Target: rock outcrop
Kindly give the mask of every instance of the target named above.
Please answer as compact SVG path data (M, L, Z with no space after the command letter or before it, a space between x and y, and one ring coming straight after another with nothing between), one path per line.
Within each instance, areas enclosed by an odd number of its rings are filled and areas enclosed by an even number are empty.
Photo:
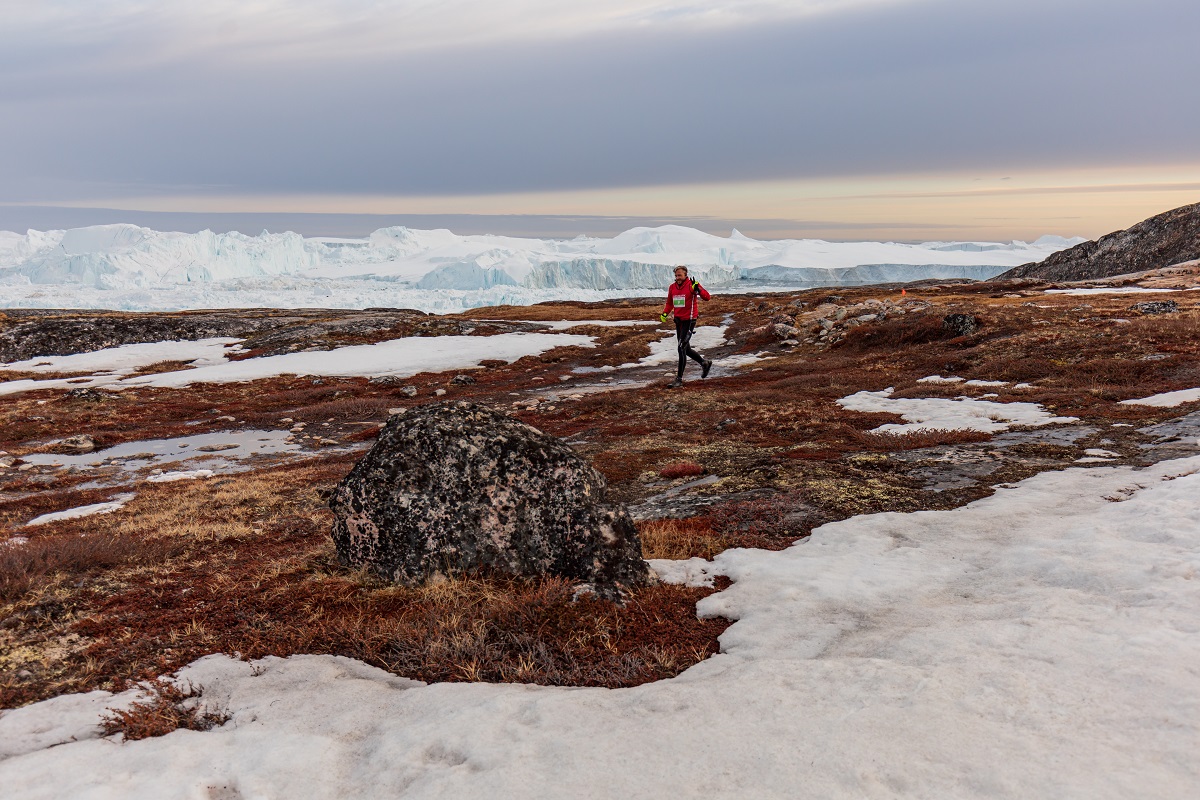
M1055 281L1087 280L1156 269L1200 258L1200 202L1160 214L1128 228L1056 253L1043 261L1021 265L998 276L996 280L1014 278L1034 278Z
M617 599L626 589L651 582L634 525L624 508L605 504L606 480L565 443L502 413L468 403L428 405L389 419L374 445L335 488L328 502L336 515L332 535L342 563L364 567L386 579L409 585L476 571L523 576L553 575L587 584L600 596Z

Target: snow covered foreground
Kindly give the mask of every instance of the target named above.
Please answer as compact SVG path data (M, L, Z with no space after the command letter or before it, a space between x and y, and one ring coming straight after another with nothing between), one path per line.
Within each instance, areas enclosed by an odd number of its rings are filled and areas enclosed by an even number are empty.
M251 307L405 307L437 312L499 304L526 305L547 300L573 299L596 300L658 292L670 282L672 266L686 263L702 281L722 291L900 282L929 278L989 278L1014 266L1042 259L1081 240L1047 235L1033 243L935 242L916 244L806 240L758 241L736 232L726 238L679 226L635 228L610 239L581 237L567 241L483 235L461 236L446 230L421 231L398 227L379 229L364 239L305 238L295 233L171 233L128 225L104 225L60 231L0 232L0 307L107 308L125 310Z
M115 699L100 692L54 699L0 716L0 782L8 798L465 798L863 797L1194 798L1200 785L1200 582L1200 457L1161 463L1141 471L1108 467L1044 473L958 510L864 516L824 526L787 551L726 550L706 570L732 578L733 586L700 602L700 612L739 620L722 636L722 652L674 679L623 690L472 684L421 685L341 657L305 656L248 663L211 655L182 670L181 679L203 685L206 701L233 716L222 728L127 743L93 738L98 710ZM702 577L699 560L673 563L676 576Z

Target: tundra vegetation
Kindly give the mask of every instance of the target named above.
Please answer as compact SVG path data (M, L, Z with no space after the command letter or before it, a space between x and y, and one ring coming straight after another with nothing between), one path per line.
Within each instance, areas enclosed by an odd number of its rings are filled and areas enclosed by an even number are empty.
M695 601L714 590L661 584L636 590L624 605L576 594L569 582L475 575L414 587L392 585L338 564L330 536L329 489L349 471L391 412L445 399L464 399L498 408L567 441L605 475L611 498L635 513L646 558L710 558L730 547L785 548L825 522L871 512L952 508L989 494L997 484L1072 465L1090 448L1104 447L1117 463L1144 463L1144 427L1196 410L1119 404L1120 400L1200 386L1200 307L1182 292L1177 313L1140 314L1129 307L1146 294L1047 295L1046 285L1026 281L848 289L713 297L701 323L728 325L725 344L708 353L718 366L706 381L690 370L683 392L662 390L673 365L602 371L644 358L665 328L591 326L571 331L596 336L598 346L562 348L509 363L488 360L464 382L451 373L424 373L396 382L288 376L250 382L65 395L61 388L8 395L0 407L0 448L16 461L0 471L0 707L10 708L69 692L120 688L164 675L205 654L221 652L252 658L317 652L349 656L404 676L430 681L504 681L619 687L670 677L717 652L726 620L696 618ZM90 434L99 446L226 430L288 429L304 422L300 451L250 462L246 471L172 483L135 482L133 498L117 512L26 527L34 516L109 500L116 490L94 483L120 465L86 472L46 467L21 469L21 458L73 435ZM834 402L856 392L891 387L898 398L968 396L1040 404L1056 415L1078 417L1079 436L1051 441L1032 434L993 453L989 435L973 431L871 432L896 415L848 411ZM339 336L305 340L305 330L333 331L340 312L306 312L302 323L247 354L450 333L486 336L534 321L654 320L661 304L651 299L493 308L422 321L410 313ZM160 686L146 702L110 720L110 729L137 736L214 722L185 712L188 691ZM103 330L129 328L163 316L73 311L37 315L0 314L0 333L21 326L104 319ZM932 483L924 469L966 451L995 459L991 469L945 486ZM974 315L979 329L962 337L942 324L949 314ZM934 374L966 379L956 383L918 382ZM735 356L760 358L741 367L721 367ZM628 384L603 378L627 375L645 378ZM972 378L1005 385L971 386Z

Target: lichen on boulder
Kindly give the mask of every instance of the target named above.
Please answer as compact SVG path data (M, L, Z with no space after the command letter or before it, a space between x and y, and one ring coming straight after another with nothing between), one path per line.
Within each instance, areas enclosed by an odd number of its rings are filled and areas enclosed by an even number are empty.
M636 529L625 508L605 503L606 480L565 443L507 415L472 403L431 404L391 418L370 450L335 488L328 502L336 515L332 534L341 562L365 568L385 579L404 584L417 584L459 574L498 573L516 576L559 576L584 584L603 597L617 599L628 589L651 582L652 574L643 560Z

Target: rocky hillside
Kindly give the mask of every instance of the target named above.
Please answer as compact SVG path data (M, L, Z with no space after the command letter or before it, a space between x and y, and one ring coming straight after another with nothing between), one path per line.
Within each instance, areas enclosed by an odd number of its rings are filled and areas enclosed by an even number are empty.
M1003 273L999 278L1033 278L1061 281L1085 280L1150 270L1200 258L1200 202L1159 214L1131 227L1056 253L1041 262L1025 264Z

